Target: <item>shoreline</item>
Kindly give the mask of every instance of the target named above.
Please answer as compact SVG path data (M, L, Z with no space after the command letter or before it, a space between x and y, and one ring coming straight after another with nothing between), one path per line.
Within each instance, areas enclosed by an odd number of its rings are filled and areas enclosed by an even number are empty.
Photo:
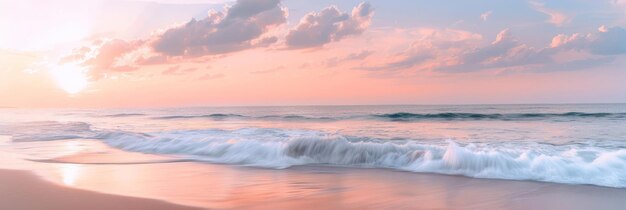
M38 210L51 209L89 209L98 210L117 209L140 210L193 210L201 208L180 205L166 202L166 201L135 197L108 194L62 186L46 181L27 171L0 169L0 209Z
M139 209L255 209L446 209L597 209L618 210L626 206L626 189L587 185L560 184L547 182L472 178L463 176L432 173L419 173L392 169L374 168L357 168L323 165L312 165L294 166L287 169L273 169L201 162L178 162L167 156L129 152L109 147L98 141L68 141L42 142L50 149L61 151L80 146L91 150L81 152L80 150L50 159L33 159L17 156L0 161L0 172L0 209L23 209L28 210L51 209ZM9 155L16 151L7 150Z
M626 205L626 189L612 188L589 185L575 185L528 181L489 179L479 179L453 175L446 175L366 168L349 168L318 165L298 166L281 170L202 163L180 162L131 165L117 165L113 164L95 165L83 165L81 177L71 184L63 184L65 177L53 177L31 171L0 169L0 209L38 210L43 209L129 209L133 210L190 209L362 209L594 209L620 209ZM168 173L159 173L165 165L170 169ZM51 163L60 166L68 164L60 163ZM137 183L139 176L142 182Z

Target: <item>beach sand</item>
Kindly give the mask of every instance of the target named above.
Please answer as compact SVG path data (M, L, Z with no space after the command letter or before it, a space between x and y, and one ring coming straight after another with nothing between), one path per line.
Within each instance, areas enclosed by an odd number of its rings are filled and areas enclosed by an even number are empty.
M103 210L116 209L139 210L191 210L200 208L189 207L168 203L163 201L148 199L106 194L71 188L61 186L42 180L33 174L24 171L4 170L0 170L0 209L13 210L40 210L53 209L57 210L70 209L80 209Z
M66 173L57 177L59 186L55 186L22 172L2 172L2 203L3 209L39 209L36 207L68 207L64 209L91 209L96 206L106 209L171 209L184 208L150 200L130 198L125 196L143 197L167 201L184 205L215 209L622 209L626 204L626 190L584 185L573 185L520 181L477 179L455 176L413 173L380 169L357 169L321 166L302 166L284 170L277 170L194 163L165 163L161 164L119 165L91 165L82 167L75 176ZM115 196L90 192L86 190L125 195ZM67 176L72 176L73 180L68 181ZM71 188L80 188L84 190L76 190Z

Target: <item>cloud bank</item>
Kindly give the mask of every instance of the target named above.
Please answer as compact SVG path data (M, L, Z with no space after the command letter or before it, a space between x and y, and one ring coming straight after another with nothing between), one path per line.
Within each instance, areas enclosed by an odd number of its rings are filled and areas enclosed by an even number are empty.
M403 47L390 50L386 43L374 39L356 45L352 54L335 49L323 48L336 42L350 43L369 29L375 10L369 3L360 3L347 13L334 6L329 6L319 11L308 13L292 26L287 25L288 9L278 0L238 0L222 11L210 11L203 19L193 19L183 24L168 28L140 40L103 39L95 41L88 46L77 48L60 61L86 66L94 79L113 73L134 71L148 65L178 64L188 62L205 62L235 53L251 49L281 49L297 53L307 53L297 50L304 49L338 50L335 55L346 55L333 58L324 57L325 61L317 62L326 68L343 67L373 71L427 71L443 73L474 72L488 70L512 70L557 71L589 68L612 62L615 56L626 54L626 29L618 26L612 27L603 26L591 33L558 34L545 40L551 44L545 46L531 45L519 40L511 30L505 29L499 32L485 35L479 32L445 28L421 28L400 30L417 30L412 34L389 39L405 39ZM540 12L548 15L550 24L561 26L572 19L563 13L550 9L539 3L531 3L530 12ZM473 16L476 21L495 22L490 17L492 9L480 15L480 20ZM188 72L181 69L170 69L161 75L178 75ZM583 55L575 58L561 55L573 52ZM390 32L398 29L393 27L378 30ZM393 36L392 32L382 36Z
M367 3L361 3L353 9L351 14L343 13L335 6L330 6L318 13L313 12L306 15L295 28L281 36L279 27L287 22L288 9L282 5L280 0L237 0L232 6L225 8L224 12L209 11L206 17L199 20L193 19L182 25L169 28L161 32L157 32L145 39L128 41L117 39L107 39L97 40L87 46L78 48L71 53L61 59L61 62L69 62L76 63L89 68L93 78L97 79L109 73L134 71L146 65L157 65L187 62L210 56L219 56L255 48L265 48L278 44L281 39L285 39L283 48L294 49L317 47L363 33L369 26L373 13L371 5ZM174 75L171 71L163 75Z
M560 34L553 37L549 46L537 48L529 46L521 42L507 29L500 31L492 42L486 45L476 45L477 41L482 38L478 35L470 32L445 29L428 33L435 34L426 39L421 38L413 42L405 51L390 57L390 61L381 65L364 67L360 69L382 71L397 71L401 70L445 72L449 73L462 72L471 72L487 70L505 70L510 69L540 71L554 71L577 70L595 67L612 62L614 56L626 54L626 29L619 27L610 27L602 26L595 32L584 35L579 33L570 35ZM584 58L559 59L559 54L574 52L585 55Z

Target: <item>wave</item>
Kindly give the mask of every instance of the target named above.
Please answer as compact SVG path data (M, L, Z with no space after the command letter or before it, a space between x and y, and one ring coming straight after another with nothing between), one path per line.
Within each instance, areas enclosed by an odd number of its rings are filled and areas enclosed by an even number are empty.
M289 120L293 121L302 120L340 120L346 118L338 117L314 117L298 115L290 115L292 114L284 115L274 115L254 116L250 116L235 114L229 114L215 113L217 114L189 115L175 115L155 117L155 119L167 119L165 120L174 119L192 119L196 118L215 119L221 120L230 119L245 119L268 120Z
M468 113L447 113L425 114L421 114L402 112L397 113L372 115L373 117L382 118L393 120L429 119L498 119L502 117L502 114L490 114Z
M107 115L103 115L103 117L111 117L115 118L118 117L126 117L141 116L145 116L145 114L135 113L121 113L119 114L113 114Z
M155 117L155 119L183 119L202 118L220 119L231 118L246 118L246 116L235 114L224 114L218 113L218 114L198 115L175 115L167 116Z
M143 134L139 133L117 132L102 133L96 137L110 146L129 151L160 154L180 155L182 158L219 163L234 164L282 169L297 165L318 164L336 165L351 167L364 167L387 168L409 171L459 175L478 178L484 178L543 181L548 182L576 184L588 184L622 188L626 187L626 149L610 149L576 144L559 146L533 143L510 143L470 144L462 145L453 141L428 143L413 141L366 140L347 136L333 135L315 131L253 128L234 130L221 130L217 129L188 131L178 131Z
M297 115L265 115L267 116L255 117L258 119L280 120L304 120L323 121L333 121L346 119L349 117L316 117Z
M154 119L190 119L199 118L221 120L235 119L238 120L273 120L296 121L329 121L352 120L375 120L398 121L416 121L439 120L503 120L507 121L516 120L534 120L557 119L580 118L626 118L626 113L593 113L577 112L555 113L471 113L453 112L431 113L421 113L397 112L395 113L376 114L364 115L340 116L333 117L323 116L308 116L288 114L284 115L249 116L236 114L225 114L221 113L202 115L176 115L156 117Z
M25 122L8 125L0 126L0 135L8 135L12 136L12 141L18 142L23 141L46 141L70 139L87 138L93 137L96 133L95 131L91 129L91 124L83 122L69 122L47 121L34 121L32 122Z
M401 121L424 120L429 119L452 120L523 120L542 119L553 118L576 117L599 118L626 118L626 113L590 113L578 112L556 113L515 113L505 114L495 113L491 114L475 113L458 113L448 112L444 113L424 114L401 112L396 113L371 115L374 116L372 117L386 119L394 121Z
M97 139L114 148L135 152L172 155L186 161L201 161L282 169L297 165L320 164L354 167L385 168L408 171L458 175L479 178L526 180L574 184L589 184L609 187L626 188L626 149L622 146L602 146L594 143L574 142L568 144L556 145L533 142L499 142L462 144L452 141L391 140L333 134L320 131L270 128L245 128L232 130L214 129L170 131L145 133L110 130L93 130L90 124L81 122L67 122L44 121L17 124L10 126L0 126L0 134L12 135L14 141L44 141L74 138L84 138Z

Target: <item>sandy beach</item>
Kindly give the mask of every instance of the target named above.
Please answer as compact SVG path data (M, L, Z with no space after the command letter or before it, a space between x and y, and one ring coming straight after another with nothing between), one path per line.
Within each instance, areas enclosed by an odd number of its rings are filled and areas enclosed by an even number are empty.
M190 162L123 164L71 164L77 168L68 168L68 163L54 163L58 169L45 177L56 184L50 183L24 171L0 171L0 207L6 209L194 209L188 206L211 209L595 209L621 209L626 203L626 190L584 185L571 185L524 181L478 179L456 176L414 173L382 169L362 169L322 166L299 166L284 170L276 170Z
M296 166L285 169L271 169L218 164L177 159L171 157L127 152L110 148L97 141L82 139L65 141L43 142L50 149L57 151L75 147L91 148L86 152L75 152L51 159L26 159L19 156L4 159L0 165L11 170L0 170L0 209L191 209L195 208L218 209L582 209L622 209L626 204L626 189L583 185L560 184L543 182L469 178L461 176L408 172L389 169L355 168L315 165ZM41 144L23 145L30 148Z
M63 209L91 209L95 210L116 209L141 210L191 210L200 208L189 207L168 203L164 201L99 193L95 192L65 187L61 186L42 180L33 174L24 171L6 170L0 170L0 209L26 210Z

